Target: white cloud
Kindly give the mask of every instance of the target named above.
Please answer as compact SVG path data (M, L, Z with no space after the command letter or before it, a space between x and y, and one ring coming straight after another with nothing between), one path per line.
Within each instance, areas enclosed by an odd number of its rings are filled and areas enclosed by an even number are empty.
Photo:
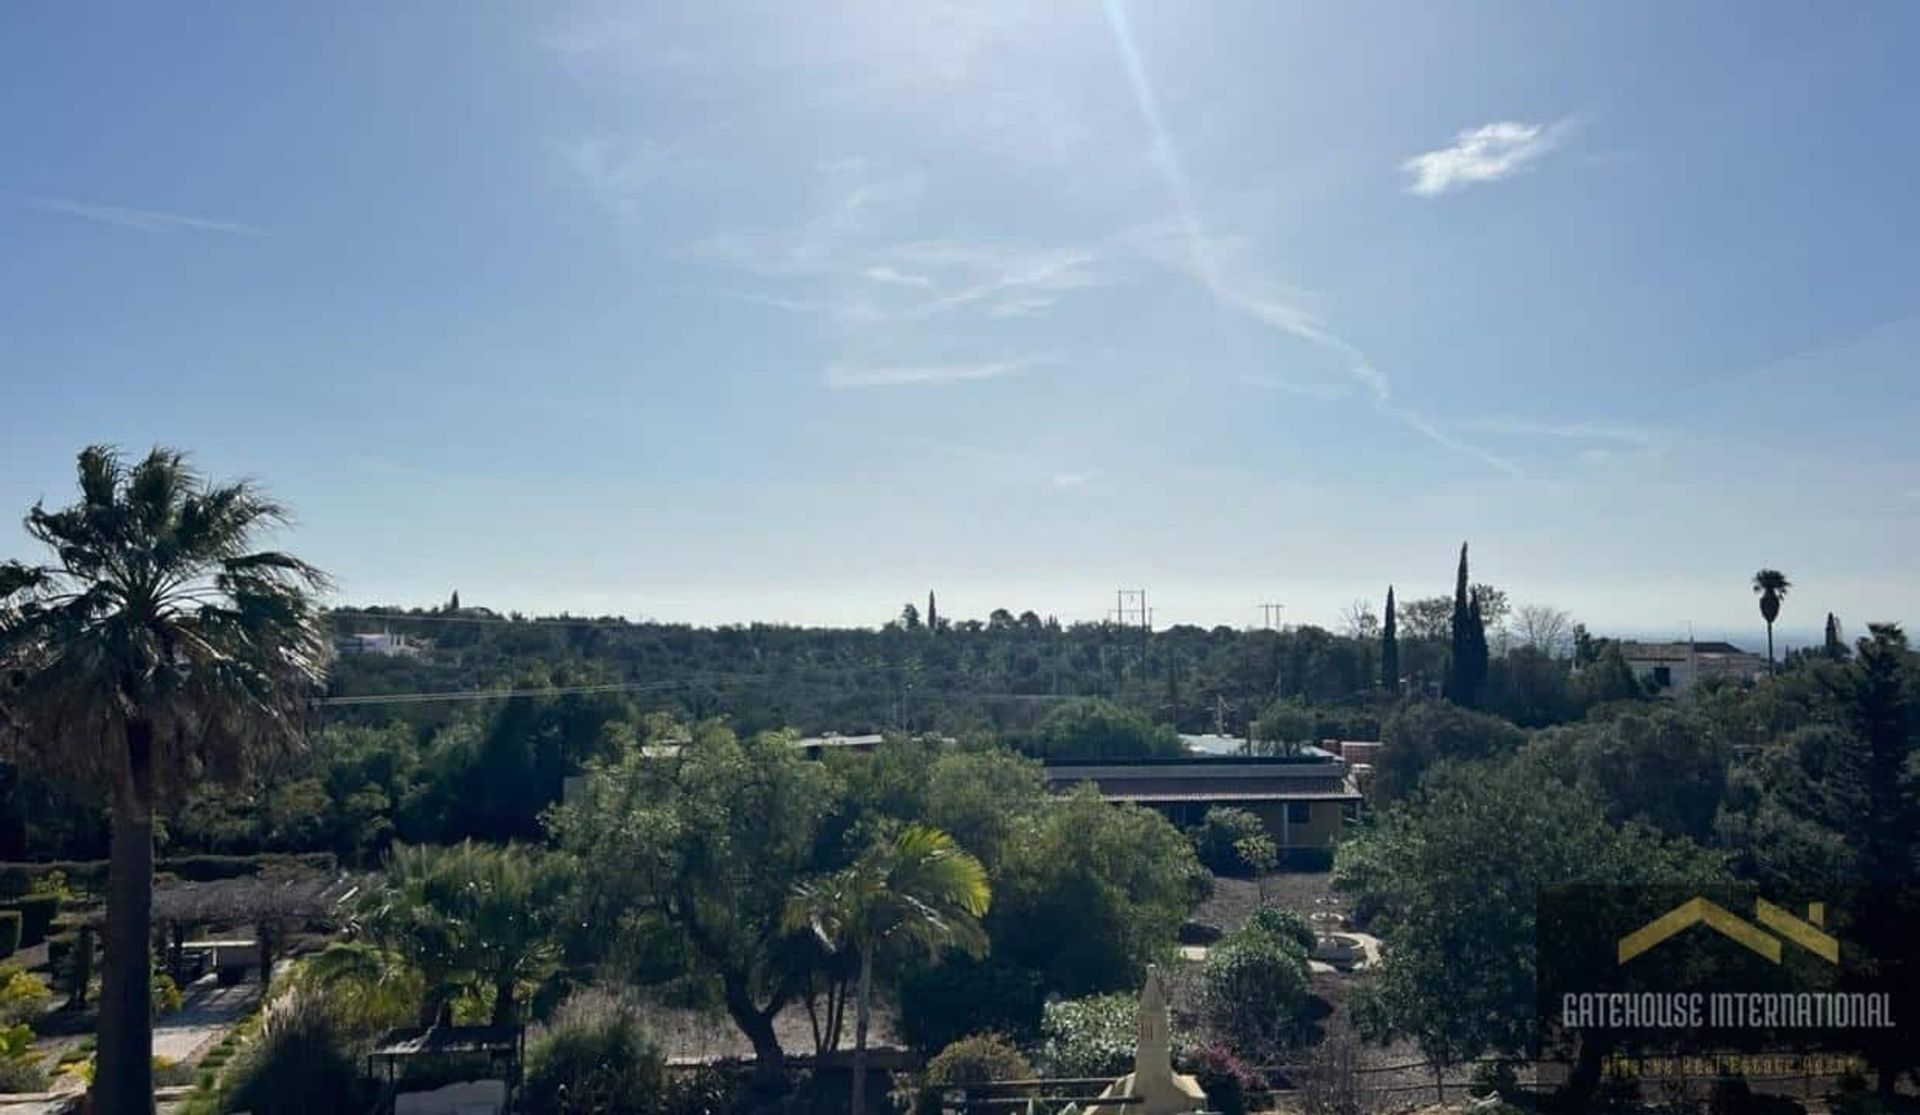
M828 367L825 380L828 387L836 391L862 388L931 385L997 379L1027 374L1032 370L1031 362L1015 360L965 364L860 367L846 364L833 364Z
M68 199L7 193L0 195L22 206L71 216L103 224L156 234L178 231L190 231L249 236L260 235L263 230L251 225L154 210L97 204Z
M1521 171L1554 148L1561 136L1565 122L1549 126L1501 120L1458 132L1454 145L1414 156L1401 163L1401 169L1413 176L1407 192L1422 196L1437 196L1472 184L1498 181Z
M1054 486L1058 488L1075 488L1083 486L1097 479L1102 474L1097 470L1060 471L1054 474L1051 479Z
M926 275L903 272L890 266L874 266L866 269L861 275L868 280L879 284L929 288L934 285L933 280Z

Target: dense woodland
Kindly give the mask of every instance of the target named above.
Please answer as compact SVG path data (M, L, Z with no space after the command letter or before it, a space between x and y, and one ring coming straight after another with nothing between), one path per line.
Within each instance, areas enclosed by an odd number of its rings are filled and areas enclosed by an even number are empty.
M804 628L762 624L713 628L568 617L525 618L460 605L458 594L436 609L342 608L329 616L334 634L383 633L406 637L418 655L342 654L332 664L327 692L308 714L311 747L262 762L238 792L227 786L190 793L164 825L163 847L170 852L334 851L349 862L375 862L389 842L539 837L539 813L558 798L563 777L663 727L720 718L743 736L761 731L926 734L1003 742L1037 755L1069 749L1040 731L1050 711L1085 716L1083 697L1103 698L1169 731L1246 733L1250 726L1275 739L1376 738L1399 700L1381 681L1383 644L1399 659L1400 695L1439 693L1451 659L1450 598L1418 599L1400 607L1391 644L1371 606L1356 603L1341 634L1309 625L1280 631L1182 626L1151 632L1110 623L1062 625L1031 610L956 621L913 605L874 628ZM1575 720L1594 704L1638 695L1622 664L1562 613L1539 607L1508 616L1504 593L1479 585L1470 594L1499 608L1483 704L1528 728ZM78 788L8 764L0 768L0 858L95 858L105 855L105 820ZM503 689L525 694L509 699L460 696Z

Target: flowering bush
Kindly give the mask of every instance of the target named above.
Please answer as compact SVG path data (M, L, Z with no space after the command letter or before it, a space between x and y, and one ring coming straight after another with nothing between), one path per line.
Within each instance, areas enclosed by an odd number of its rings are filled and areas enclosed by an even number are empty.
M1045 1072L1056 1076L1083 1077L1121 1074L1129 1070L1134 1056L1138 1009L1137 996L1117 993L1048 1003L1043 1010L1041 1043L1037 1054Z
M1225 1045L1216 1042L1199 1049L1194 1058L1194 1076L1206 1094L1210 1108L1222 1115L1245 1115L1248 1109L1248 1094L1263 1087L1261 1079Z

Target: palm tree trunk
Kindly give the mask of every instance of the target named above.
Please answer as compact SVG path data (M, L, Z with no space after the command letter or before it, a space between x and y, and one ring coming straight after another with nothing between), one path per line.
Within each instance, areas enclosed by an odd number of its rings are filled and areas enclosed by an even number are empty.
M1774 626L1772 621L1768 621L1767 626L1768 654L1768 660L1770 672L1774 667L1775 661L1774 634Z
M862 950L855 1029L855 1041L852 1059L852 1073L850 1115L865 1115L865 1103L867 1048L871 1003L872 947Z
M113 795L108 889L93 1105L95 1115L151 1115L153 1108L152 1066L151 969L148 938L151 917L153 857L152 775L153 724L136 719L126 727L127 769L120 775Z

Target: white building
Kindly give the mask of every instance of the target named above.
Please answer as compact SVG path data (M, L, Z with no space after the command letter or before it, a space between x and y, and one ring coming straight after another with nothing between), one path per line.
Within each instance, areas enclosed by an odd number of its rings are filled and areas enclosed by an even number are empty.
M336 650L342 654L373 654L392 657L417 655L423 650L421 646L409 641L406 636L383 632L374 634L349 634L338 637L335 642Z
M1767 665L1763 657L1745 651L1729 643L1676 641L1667 643L1622 642L1618 648L1637 679L1658 697L1669 699L1686 699L1700 681L1716 677L1741 682L1754 680L1765 674Z

